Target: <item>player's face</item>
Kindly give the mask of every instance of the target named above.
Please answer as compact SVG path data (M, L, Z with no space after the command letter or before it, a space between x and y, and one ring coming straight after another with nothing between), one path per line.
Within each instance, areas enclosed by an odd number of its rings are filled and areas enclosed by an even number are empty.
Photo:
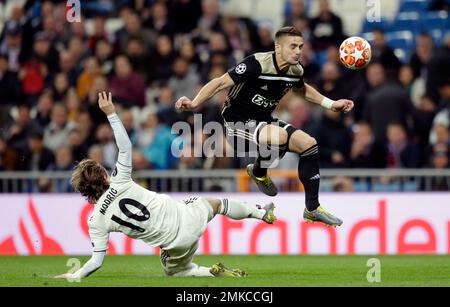
M286 36L281 38L279 46L279 50L281 57L283 60L291 65L295 65L299 63L300 57L304 42L303 43L303 38L298 36Z

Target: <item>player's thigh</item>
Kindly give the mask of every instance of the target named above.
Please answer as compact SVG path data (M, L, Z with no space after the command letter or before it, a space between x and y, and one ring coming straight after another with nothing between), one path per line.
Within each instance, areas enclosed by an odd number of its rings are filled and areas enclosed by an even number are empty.
M288 135L287 131L281 127L277 125L272 124L268 124L261 128L261 129L259 133L259 137L258 138L259 144L278 145L283 145L287 143Z
M211 208L212 208L214 215L219 213L221 209L222 203L223 202L219 199L215 198L205 198L205 199L208 203Z
M171 275L187 270L191 269L193 265L192 261L196 251L199 245L198 241L196 241L188 247L182 248L181 247L168 250L161 249L160 255L161 265L163 266L164 270L167 275Z
M303 152L309 148L317 144L316 140L308 134L301 130L296 130L292 135L289 141L289 151L298 153L302 153Z

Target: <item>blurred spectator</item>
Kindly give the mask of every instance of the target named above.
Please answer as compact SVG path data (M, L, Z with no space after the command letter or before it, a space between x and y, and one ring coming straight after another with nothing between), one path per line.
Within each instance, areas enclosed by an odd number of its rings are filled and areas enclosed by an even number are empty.
M354 192L352 179L345 177L335 177L332 182L332 188L333 192Z
M174 105L175 98L173 90L169 87L164 87L160 89L159 94L157 98L158 106L158 116L161 123L170 126L170 127L176 122L184 120L185 114L175 111L175 103Z
M68 146L70 147L72 156L74 161L79 162L86 158L88 153L88 149L85 142L83 142L83 139L81 134L77 127L75 129L70 130L68 137Z
M172 64L175 58L175 54L172 42L168 36L160 36L157 40L156 52L152 58L152 65L150 71L150 80L159 85L165 84L172 74Z
M250 38L250 32L245 23L237 18L229 17L224 17L222 20L223 29L228 43L236 57L242 58L246 55L249 54L252 49Z
M450 168L450 154L449 147L448 143L439 143L433 146L432 154L428 166L437 169L446 169ZM421 190L432 191L439 191L448 192L450 189L450 178L447 176L441 176L439 177L431 177L423 178L421 186Z
M46 62L51 55L50 52L50 42L46 39L37 37L33 45L33 52L31 58L27 61L21 65L21 68L19 73L19 77L21 80L23 93L28 97L31 104L34 105L35 99L44 89L45 85L45 81L49 73L49 68Z
M136 105L142 107L146 104L145 99L145 84L143 78L133 70L129 61L128 58L122 55L123 56L118 56L115 60L115 74L111 77L110 84L110 89L113 95L124 100L125 100L126 104L130 106Z
M66 73L57 73L54 78L52 88L52 94L55 101L63 101L68 92L70 87L69 80Z
M75 163L72 156L72 152L70 147L66 146L62 146L56 150L55 162L49 165L47 169L49 171L72 171L75 166ZM54 191L58 193L64 193L73 192L73 191L69 177L65 179L59 179L55 181Z
M106 29L105 17L101 15L98 15L93 18L93 33L89 38L87 43L87 47L90 49L91 53L95 53L97 46L98 42L101 41L112 42L114 38L110 35L109 35Z
M175 34L175 26L168 17L168 13L166 3L162 2L155 2L152 8L151 13L151 17L144 22L144 26L149 28L153 31L155 36L165 35L173 38Z
M84 69L79 76L77 83L77 94L80 99L83 100L85 99L93 84L95 78L102 75L102 71L96 58L94 57L89 57L84 64Z
M131 138L132 135L136 132L136 128L135 119L132 111L130 110L125 109L120 113L120 117L124 127L129 137Z
M308 18L305 16L301 16L303 17L295 17L292 22L292 26L293 26L298 30L301 32L305 42L310 42L311 40L311 33L310 22Z
M194 38L194 42L201 43L207 41L209 36L211 32L224 32L221 24L222 17L219 12L220 4L218 0L202 0L201 9L202 7L202 13L198 21L196 29L191 32Z
M402 125L398 123L390 123L387 128L387 140L388 142L387 147L386 166L389 168L415 168L419 167L420 161L420 153L418 148L416 144L409 140L407 133Z
M76 93L75 89L71 88L67 93L67 94L64 98L64 105L66 106L67 110L67 117L69 122L75 123L77 119L78 115L82 108L80 99L79 98Z
M327 97L331 99L337 100L347 96L344 90L344 85L340 76L340 72L338 64L331 62L326 62L322 67L320 78L318 84L318 89L320 93Z
M74 128L74 124L68 121L67 114L67 110L65 106L61 104L57 104L53 106L51 113L51 119L50 123L46 127L44 131L44 142L45 146L54 151L61 146L68 145L68 135L70 130Z
M179 57L175 61L173 65L173 69L174 75L169 79L168 83L168 87L174 89L174 93L175 97L183 97L181 96L191 97L196 87L200 85L200 81L198 75L189 69L189 63L184 59Z
M146 51L142 41L138 39L129 39L126 50L126 54L132 66L133 70L140 74L140 75L145 81L149 80L150 67L154 64L151 62L151 58L147 51Z
M92 159L97 162L103 166L108 170L111 170L111 168L107 165L105 163L104 157L101 146L97 144L95 144L91 146L88 151L88 158L91 159Z
M132 142L137 146L138 149L142 151L148 161L150 162L153 169L169 169L175 166L176 159L171 152L172 141L177 137L171 133L171 128L161 123L156 112L149 112L144 121L143 127L137 130Z
M19 23L15 21L10 21L5 24L4 35L5 35L3 40L0 44L0 53L7 55L8 61L8 69L14 72L18 72L20 68L20 61L19 57L21 53L22 49L22 31L21 27Z
M105 75L109 75L110 74L112 70L114 65L113 62L113 48L111 44L105 40L98 40L96 45L95 52L95 56L97 59L101 67L102 71Z
M421 155L424 159L427 157L427 153L429 141L429 137L431 129L433 124L433 120L436 114L436 104L427 96L423 96L417 108L414 109L414 134L421 151Z
M384 149L382 144L376 141L371 128L369 124L365 122L361 122L354 126L354 130L353 141L351 146L350 157L350 166L356 168L382 168L386 166Z
M109 169L113 169L116 162L117 156L117 149L112 130L109 124L104 123L104 124L99 125L95 133L97 142L100 147L103 157L103 165Z
M30 114L30 107L26 105L20 105L17 109L17 114L15 117L14 121L8 130L7 137L7 143L9 147L18 148L22 148L26 146L27 140L30 136L32 132L40 131L39 125L32 121Z
M11 71L8 67L8 58L6 54L0 52L0 106L1 110L5 110L4 107L6 106L10 107L15 104L19 102L21 93L20 90L18 76L16 72Z
M258 25L258 31L259 43L253 51L256 52L266 52L273 51L274 49L273 30L272 25L268 22L260 22Z
M300 63L301 63L304 69L304 78L305 82L316 84L317 84L317 79L320 73L320 68L319 66L315 64L314 59L315 61L315 54L311 44L310 43L305 41L304 45L302 50Z
M25 148L23 148L22 161L20 166L20 170L37 171L43 171L47 169L54 161L54 155L52 151L44 145L43 139L43 135L39 132L33 131L27 140L27 144Z
M414 74L414 78L421 76L426 76L426 66L432 55L434 47L433 39L431 35L427 33L420 33L416 38L416 45L415 50L410 59L410 64L413 70Z
M378 62L382 65L386 72L387 79L396 79L398 75L398 72L401 66L401 62L400 61L395 54L392 48L388 46L385 37L385 32L381 29L373 29L372 33L374 37L373 42L371 46L372 52L372 62Z
M91 119L95 119L92 124L92 128L96 129L98 125L108 122L106 117L103 113L98 106L98 93L105 91L110 91L108 81L105 76L99 76L94 79L94 82L89 92L85 101L83 102L84 106L87 106L87 110ZM122 103L127 104L127 101L125 101L119 97L120 100L116 99L116 97L113 97L117 104L118 105Z
M423 77L419 77L415 78L413 70L410 65L404 65L400 68L399 75L399 80L402 86L407 90L412 101L415 107L419 107L420 101L422 97L425 93L425 82Z
M68 76L69 82L71 86L76 86L77 79L78 79L79 72L76 67L75 64L75 59L71 51L66 50L62 50L59 54L59 64L60 72L64 73Z
M116 33L116 40L119 49L121 53L125 53L128 42L132 38L141 40L145 46L146 50L151 50L155 44L156 40L156 36L149 31L149 30L142 27L142 21L137 13L132 12L123 16L124 28L120 30Z
M54 105L54 101L52 93L48 90L46 91L40 95L35 111L34 121L40 126L42 130L50 124L51 118L51 113Z
M317 139L317 141L320 145L321 149L319 153L320 163L321 167L327 168L334 167L349 167L349 160L351 140L351 134L349 130L345 125L341 114L327 109L323 112L323 116L319 124Z
M85 42L81 36L75 35L77 36L72 36L69 40L68 44L67 49L71 54L75 65L74 65L77 70L78 71L82 71L84 61L90 56L89 51L85 46Z
M312 37L312 44L315 50L321 51L325 50L331 45L339 46L342 40L343 36L342 22L341 18L334 14L330 9L328 0L319 0L319 15L310 21L310 25Z
M191 64L190 68L196 73L200 70L201 62L193 44L192 41L188 40L184 40L181 44L179 52L179 56L187 61Z
M169 2L171 5L170 10L174 24L176 32L179 33L189 33L196 28L199 19L201 14L201 0L176 0Z
M304 0L290 0L290 8L289 12L290 14L286 17L284 22L284 26L294 26L294 20L297 18L302 18L307 16L305 8Z
M376 62L369 65L366 70L366 74L369 85L371 89L367 95L364 107L363 117L371 126L377 141L385 142L386 133L388 124L392 122L401 123L405 128L412 129L412 122L413 107L407 92L401 86L396 83L386 81L385 73L382 65Z

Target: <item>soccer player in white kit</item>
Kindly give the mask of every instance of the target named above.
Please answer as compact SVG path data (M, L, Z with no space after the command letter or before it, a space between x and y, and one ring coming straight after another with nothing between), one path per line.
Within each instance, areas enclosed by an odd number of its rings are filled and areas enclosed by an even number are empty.
M164 194L159 194L141 187L132 180L132 146L125 129L115 110L110 93L99 93L99 107L106 114L114 133L119 152L116 166L110 177L102 165L91 159L85 159L78 164L72 175L72 184L75 190L79 192L94 204L94 210L88 221L89 233L93 248L92 257L86 264L74 273L66 273L54 277L77 279L87 277L101 267L108 247L109 233L114 232L121 232L134 239L141 239L150 246L161 248L161 261L165 274L169 276L222 276L241 277L247 274L239 269L231 270L219 263L207 268L191 262L198 247L199 240L206 228L209 221L217 214L225 215L236 220L247 218L255 218L271 224L276 220L273 203L268 204L262 208L256 205L251 205L241 201L232 199L209 199L201 197L193 197L184 201L177 201Z

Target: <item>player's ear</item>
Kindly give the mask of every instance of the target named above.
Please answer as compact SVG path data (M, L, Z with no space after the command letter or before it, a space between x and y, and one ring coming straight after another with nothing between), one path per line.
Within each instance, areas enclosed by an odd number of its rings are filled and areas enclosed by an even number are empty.
M279 41L275 41L275 52L276 54L280 54L281 52L281 45Z

